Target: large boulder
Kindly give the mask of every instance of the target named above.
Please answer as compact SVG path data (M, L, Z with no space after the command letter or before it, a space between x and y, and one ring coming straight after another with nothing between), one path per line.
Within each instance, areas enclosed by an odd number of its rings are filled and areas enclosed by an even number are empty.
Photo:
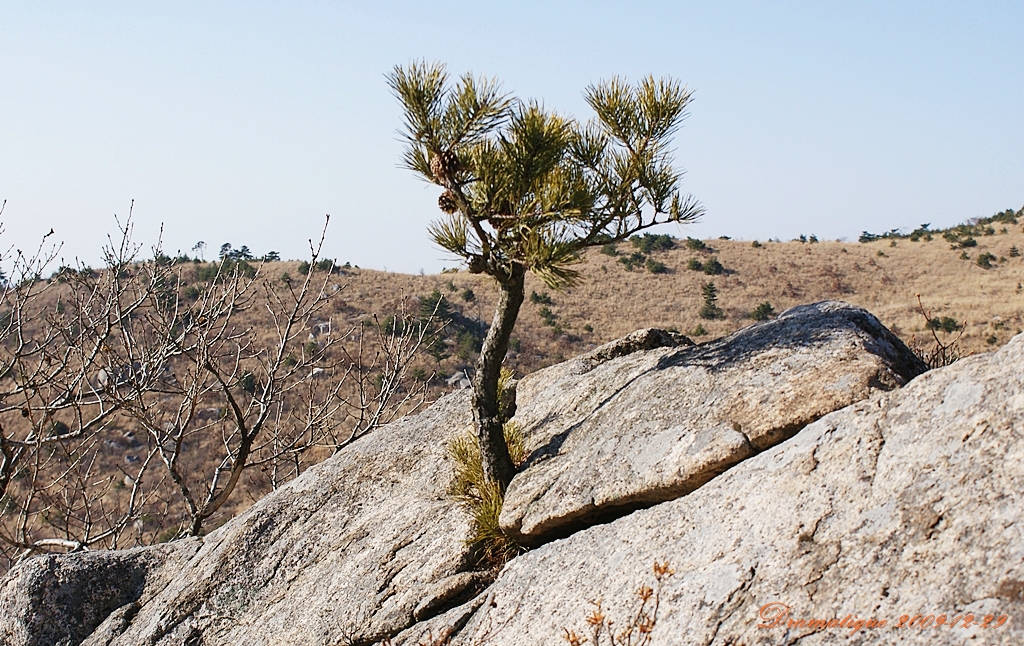
M7 646L74 646L89 636L98 625L113 614L119 617L110 624L123 623L145 603L165 587L201 545L197 538L154 547L115 551L101 551L64 555L50 555L29 560L13 570L0 584L0 644Z
M1016 467L993 463L996 451L1020 458L1021 378L1010 369L1024 352L1023 339L993 357L979 357L919 378L892 394L926 368L869 313L838 302L797 307L774 320L698 346L676 333L643 330L579 358L526 377L518 385L516 418L534 451L508 491L501 523L537 549L513 561L489 589L494 573L475 572L469 515L447 495L453 475L445 444L473 424L468 391L449 395L419 415L404 418L354 443L202 539L126 552L65 555L28 560L0 580L0 642L5 646L229 645L417 643L451 634L458 643L515 644L557 642L566 628L580 632L588 601L602 598L609 613L621 613L656 561L670 561L678 572L663 590L656 643L785 643L805 634L753 629L760 606L776 601L791 605L797 618L845 608L864 617L900 608L907 612L995 607L979 594L1002 595L1018 614L1023 585L1019 513L1004 492L1020 490ZM975 545L993 552L986 571ZM947 555L956 539L970 547ZM991 535L977 533L995 518ZM924 604L930 586L939 592Z
M918 378L898 392L880 393L810 424L795 437L736 466L689 495L547 544L511 562L484 596L408 631L394 643L414 644L427 635L455 634L453 643L519 646L557 642L567 629L585 637L590 629L585 619L599 599L606 616L621 629L637 604L636 588L653 583L652 563L668 561L676 572L662 590L651 644L773 645L778 644L1024 644L1024 505L1024 334L995 353L968 358ZM926 628L905 627L917 615L928 619ZM884 626L867 627L867 621L886 621Z
M469 599L491 580L472 571L475 563L466 542L470 534L469 516L445 494L453 474L445 443L473 423L467 392L447 396L423 413L402 419L361 439L257 503L249 511L193 544L189 558L173 562L174 576L146 586L146 566L168 558L162 548L33 559L10 572L0 585L11 608L62 600L53 610L36 608L35 613L51 626L40 628L44 622L24 620L32 613L0 614L0 642L6 646L135 645L144 644L165 646L365 643L385 637ZM77 569L77 587L71 591L87 609L79 613L72 607L62 571Z
M843 303L826 302L792 308L775 320L750 326L722 339L695 346L686 339L646 330L577 358L527 376L518 385L516 419L534 450L525 468L509 486L501 516L501 527L527 545L537 545L638 509L686 495L735 464L790 437L823 415L869 397L873 392L894 389L928 368L869 312Z

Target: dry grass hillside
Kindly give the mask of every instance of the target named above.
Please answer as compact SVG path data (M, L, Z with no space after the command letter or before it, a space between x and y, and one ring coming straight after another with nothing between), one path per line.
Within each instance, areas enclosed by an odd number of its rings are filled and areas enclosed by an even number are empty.
M961 247L936 234L930 241L886 238L870 242L763 242L709 239L704 250L692 251L683 239L672 249L648 255L666 266L666 273L652 273L642 267L629 271L620 259L634 251L629 243L619 243L617 257L593 248L579 266L583 279L579 285L562 293L549 290L536 278L528 276L527 297L514 335L519 347L509 358L520 374L557 362L642 327L672 328L692 336L696 342L728 334L755 321L749 317L758 305L768 301L776 314L797 304L837 298L866 308L908 343L931 342L931 334L918 307L917 294L933 318L949 317L966 326L959 345L965 354L992 350L1024 328L1024 257L1011 255L1011 248L1024 249L1024 228L1019 224L997 228L993 234L976 237L977 246ZM467 316L490 319L496 291L487 279L462 272L422 277L355 269L337 280L346 285L342 295L347 305L343 322L351 324L368 312L387 312L403 297L423 296L437 289ZM700 318L703 284L714 282L723 318L709 320ZM716 276L686 268L695 257L703 264L716 257L725 270ZM439 366L449 371L464 363L452 356ZM988 269L977 263L983 253L995 256ZM550 304L530 300L531 293L550 298ZM466 289L473 291L474 301L466 302L463 298ZM938 331L941 339L950 341L955 334ZM707 336L693 335L700 325Z
M868 309L912 347L925 352L935 345L932 328L944 344L959 338L956 352L962 355L993 350L1024 329L1024 208L948 230L861 237L867 242L698 240L653 236L590 250L577 267L582 278L575 287L557 293L528 275L525 300L506 360L518 377L584 352L642 327L657 327L679 331L702 343L754 323L755 310L768 317L800 304L836 298ZM302 319L283 360L291 380L280 394L280 413L269 426L262 451L276 457L253 459L235 492L204 526L215 528L337 447L348 431L313 437L320 428L360 429L377 404L391 355L381 354L381 330L404 329L387 321L420 322L433 311L449 321L434 342L424 345L393 386L381 423L431 401L452 388L447 379L472 368L498 292L488 278L459 271L430 275L406 275L368 270L327 262L312 271L322 307ZM153 493L135 512L126 512L144 469L166 445L161 428L180 433L180 466L196 491L207 492L230 462L224 454L236 450L226 407L216 388L198 399L186 423L166 424L182 397L160 389L147 394L157 429L148 433L131 414L113 417L93 436L77 439L65 455L52 448L34 477L54 479L51 494L64 492L62 478L88 466L81 490L91 495L92 507L126 523L120 546L165 540L184 531L189 514L167 475L146 476ZM223 383L243 398L264 378L255 365L275 343L275 322L262 295L245 307L230 307L230 330L242 331L252 352ZM205 301L201 294L218 292L217 264L166 258L148 264L166 267L172 277L164 283L171 297L157 300L182 308L183 322ZM0 539L25 526L45 537L80 520L55 522L51 502L35 500L24 469L12 474L6 501L22 493L28 502L0 507ZM50 280L28 278L29 284L47 287L25 322L25 334L44 336L51 314L63 312L72 285L59 270ZM294 261L252 262L258 294L285 293L301 282L310 265ZM0 409L0 422L7 434L23 431L36 419L27 400ZM41 430L82 426L65 410L44 414ZM318 397L332 403L328 417L304 420ZM32 347L12 336L0 344L0 352ZM718 295L715 309L707 310L704 295L712 282ZM92 511L82 503L67 503L67 518ZM184 374L188 363L176 358L160 368ZM0 384L19 394L12 372ZM0 322L11 320L9 303L2 302ZM291 438L279 429L294 427L299 434ZM7 558L0 540L0 572ZM49 366L49 356L38 356L39 367ZM920 312L918 297L929 315Z

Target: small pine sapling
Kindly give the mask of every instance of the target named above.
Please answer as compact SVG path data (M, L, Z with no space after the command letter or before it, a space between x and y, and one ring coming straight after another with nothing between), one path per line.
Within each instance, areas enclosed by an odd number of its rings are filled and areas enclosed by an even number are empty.
M723 318L723 313L721 309L717 307L717 300L718 296L717 289L712 281L702 285L702 294L704 302L698 314L700 318L712 320L714 319Z

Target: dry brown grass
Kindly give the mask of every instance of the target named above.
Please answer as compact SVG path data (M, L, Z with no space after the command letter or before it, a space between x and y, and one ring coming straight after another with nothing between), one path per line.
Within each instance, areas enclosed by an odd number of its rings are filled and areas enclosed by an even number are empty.
M978 246L967 250L970 260L960 260L961 252L939 236L927 242L881 240L864 244L856 242L764 242L756 249L750 241L706 240L713 252L694 252L679 248L653 256L667 265L671 273L661 274L627 270L617 259L592 250L581 265L583 283L565 292L550 292L534 277L528 277L526 291L549 292L553 303L548 306L564 332L558 335L540 316L541 306L526 300L513 337L521 340L520 351L510 353L510 361L520 375L567 358L642 327L673 328L688 335L701 323L709 335L696 341L722 336L753 323L748 314L766 300L779 312L802 303L838 299L867 308L905 341L931 336L917 307L917 293L934 316L948 316L967 324L960 344L966 354L982 352L1002 345L1024 326L1024 257L1009 257L1009 247L1024 248L1024 231L1019 224L1007 232L978 238ZM348 323L371 311L387 311L402 295L417 296L438 288L468 315L490 320L496 292L485 278L464 273L419 276L355 270L337 281L345 284L343 318ZM725 319L709 321L698 318L702 284L710 280L718 287L718 305L725 311ZM713 277L685 268L689 258L717 256L728 272ZM1007 259L986 270L974 262L981 252ZM473 289L477 300L466 305L459 296L465 288ZM441 369L453 368L454 362L448 359Z
M917 311L917 293L934 315L949 316L968 324L960 343L968 353L990 349L989 337L995 336L997 346L1024 327L1024 298L1017 286L1024 282L1024 263L1021 258L1010 258L989 271L972 262L982 252L1006 258L1011 245L1024 245L1024 235L1017 227L1015 232L978 239L979 246L970 250L971 260L960 260L961 250L950 250L950 244L938 238L930 242L901 240L893 248L888 240L869 243L766 243L756 249L748 242L717 240L708 242L730 273L713 277L685 269L686 260L696 254L682 250L667 251L661 258L674 272L666 275L627 273L607 256L592 254L588 257L587 286L561 298L566 320L586 318L602 341L617 337L641 326L673 327L688 333L701 322L712 336L721 336L751 323L748 315L760 302L769 301L778 312L797 304L837 298L867 308L904 339L923 333L925 322ZM724 321L699 321L700 285L712 278L719 290L718 305L727 312Z

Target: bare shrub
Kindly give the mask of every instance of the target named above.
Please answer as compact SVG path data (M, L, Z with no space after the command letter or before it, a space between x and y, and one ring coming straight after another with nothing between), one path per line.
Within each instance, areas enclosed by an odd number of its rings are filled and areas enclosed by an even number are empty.
M673 575L674 571L667 562L663 563L655 562L652 568L655 580L654 588L644 584L635 593L637 603L622 620L613 620L609 615L601 600L590 602L595 608L585 617L590 631L590 638L584 637L573 631L563 627L563 638L572 646L581 646L588 643L597 646L603 643L612 646L647 646L652 643L652 632L657 623L661 594L665 581Z
M341 291L329 289L330 272L308 271L301 281L277 281L264 276L263 265L221 264L212 279L194 283L195 265L174 262L154 247L152 260L141 259L141 246L132 242L130 216L104 252L105 269L62 268L47 282L40 277L56 256L56 249L13 257L12 280L3 282L0 309L0 429L0 568L39 551L124 547L202 533L214 519L222 523L240 503L240 488L254 498L297 476L304 468L424 403L426 382L410 380L412 361L435 329L428 320L397 313L405 323L388 330L374 318L366 324L335 331L319 317L332 296ZM317 268L324 235L310 245L310 266Z
M930 345L919 341L913 336L907 346L932 369L952 364L961 358L963 354L959 342L966 328L966 322L961 325L954 319L950 317L933 317L930 311L925 310L920 294L916 294L919 314L924 317L926 329L930 331L934 343ZM944 342L938 335L938 330L950 334L955 332L956 336Z

